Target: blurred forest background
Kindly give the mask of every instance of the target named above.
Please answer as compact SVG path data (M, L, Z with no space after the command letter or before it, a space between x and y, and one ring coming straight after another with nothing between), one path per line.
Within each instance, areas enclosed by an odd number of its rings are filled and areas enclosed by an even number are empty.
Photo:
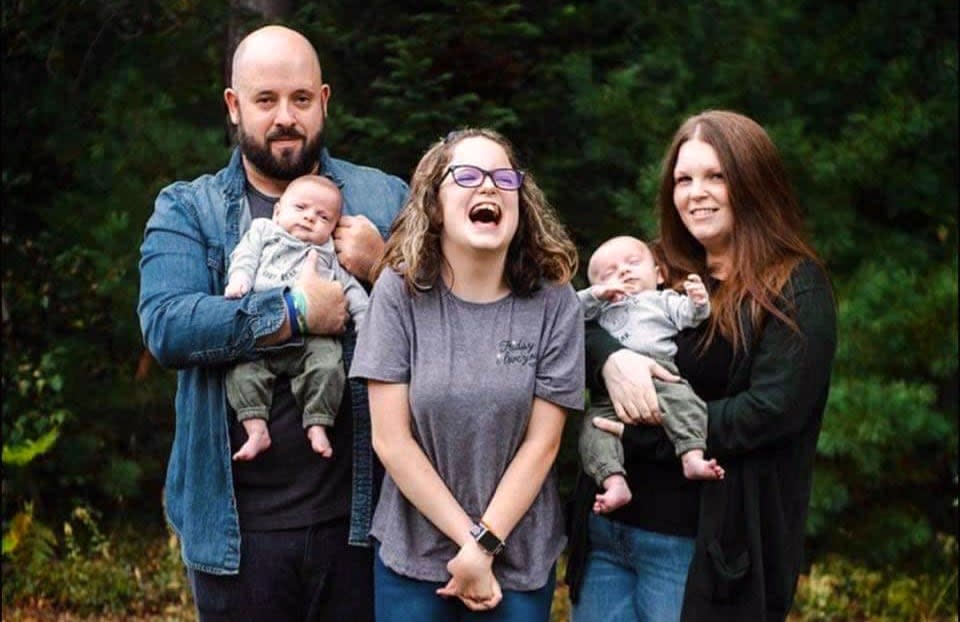
M480 0L411 1L3 0L2 456L3 614L24 620L23 608L90 615L191 617L176 546L162 522L161 487L173 430L174 373L159 368L143 348L136 315L138 245L156 193L166 184L222 168L231 148L222 98L227 57L241 32L277 20L303 31L315 44L333 94L326 138L333 155L408 177L425 147L455 126L493 126L511 137L586 256L602 239L619 232L652 237L657 227L651 210L660 160L674 129L685 116L712 107L745 112L767 128L787 163L816 245L827 260L838 295L840 343L819 452L809 526L810 571L802 580L795 616L811 620L955 620L957 608L958 429L957 410L958 5L956 1L704 0L677 3L635 0L489 2ZM568 442L559 461L565 487L570 485L577 457Z

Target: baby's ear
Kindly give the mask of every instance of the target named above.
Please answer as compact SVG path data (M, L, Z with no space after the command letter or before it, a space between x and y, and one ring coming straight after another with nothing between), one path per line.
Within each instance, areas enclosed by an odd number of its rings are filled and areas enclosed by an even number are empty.
M659 285L663 285L664 283L664 277L663 272L658 264L655 267L657 278L657 284Z
M274 206L272 215L275 219L278 214L280 207L280 203L278 200L274 205Z

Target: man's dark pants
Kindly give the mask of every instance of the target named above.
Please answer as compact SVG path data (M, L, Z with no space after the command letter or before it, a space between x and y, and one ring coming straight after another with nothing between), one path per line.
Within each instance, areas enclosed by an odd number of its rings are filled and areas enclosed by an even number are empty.
M238 575L215 575L187 569L200 622L280 622L373 621L373 549L347 545L349 521L345 518L304 528L275 531L251 531L242 533L240 570Z

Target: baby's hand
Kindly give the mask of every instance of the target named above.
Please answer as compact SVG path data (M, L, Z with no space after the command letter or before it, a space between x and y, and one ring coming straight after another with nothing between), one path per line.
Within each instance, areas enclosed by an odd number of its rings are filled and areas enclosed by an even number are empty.
M626 293L622 285L618 280L606 283L591 286L591 293L598 299L613 302L618 302L624 297Z
M230 281L226 287L224 294L225 298L231 299L240 298L246 294L249 290L249 284L246 279L238 278Z
M695 274L689 274L683 284L684 290L697 307L705 304L710 300L706 289L699 275Z

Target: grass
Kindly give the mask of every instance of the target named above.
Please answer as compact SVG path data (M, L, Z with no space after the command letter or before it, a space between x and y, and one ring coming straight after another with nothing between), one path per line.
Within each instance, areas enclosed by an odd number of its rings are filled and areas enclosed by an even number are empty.
M171 533L159 531L144 533L128 526L114 530L106 538L91 517L80 512L65 527L52 552L44 549L38 554L22 549L4 558L2 620L16 622L194 622L196 618L179 553L179 545ZM866 622L957 622L957 566L955 554L940 572L912 576L891 568L880 570L866 568L834 555L812 566L810 573L800 578L795 606L788 622L844 622L851 620ZM569 621L567 589L558 579L551 622ZM564 575L565 558L561 558L556 576Z

